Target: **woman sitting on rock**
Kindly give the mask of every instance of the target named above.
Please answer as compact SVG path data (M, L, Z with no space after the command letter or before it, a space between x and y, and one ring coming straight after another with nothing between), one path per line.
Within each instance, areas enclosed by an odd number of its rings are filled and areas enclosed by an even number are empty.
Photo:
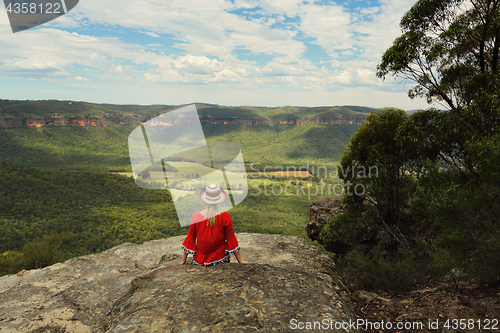
M235 236L230 215L226 212L219 213L217 205L225 201L227 194L217 184L212 184L204 188L200 193L200 199L206 204L206 208L202 211L193 214L188 234L181 247L184 251L181 264L186 264L187 254L193 254L193 265L208 266L230 261L230 255L234 253L239 263L249 263L241 258L239 245Z

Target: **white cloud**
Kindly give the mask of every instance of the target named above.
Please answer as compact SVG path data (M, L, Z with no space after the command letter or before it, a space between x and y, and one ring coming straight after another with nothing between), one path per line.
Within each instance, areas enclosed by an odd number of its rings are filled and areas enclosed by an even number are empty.
M416 0L382 0L380 7L376 14L369 14L366 20L364 17L357 17L354 30L358 35L356 45L364 51L363 58L368 60L377 61L381 61L381 56L386 49L390 47L394 39L398 37L401 33L399 26L400 21L405 12L409 10Z
M351 73L345 70L343 70L343 71L336 75L332 77L330 82L334 84L344 84L348 85L352 83L353 79Z
M89 79L81 77L82 76L76 76L74 79L77 81L86 82L90 81Z
M334 2L318 3L299 0L237 0L233 2L222 0L203 2L192 0L146 0L142 1L120 0L88 0L80 2L74 10L40 29L0 35L0 76L10 78L19 77L58 80L62 82L114 82L103 87L110 97L115 90L123 93L125 83L143 86L154 92L157 86L168 85L199 101L221 95L225 87L240 89L240 98L247 90L250 95L266 91L275 91L277 98L318 95L342 96L336 92L349 90L368 96L377 90L390 89L375 76L375 69L382 53L400 33L398 23L405 12L416 0L381 0L374 6L352 11ZM158 38L156 45L140 45L115 37L98 37L89 35L97 26L120 28ZM321 58L310 57L305 41L315 44L328 55ZM242 60L235 56L235 50L246 50L250 60ZM0 27L8 25L8 20L0 14ZM167 38L179 52L165 47ZM61 29L73 29L79 33L71 33ZM257 15L240 14L243 10ZM252 55L266 55L260 58L252 58ZM196 91L191 90L193 85L197 86ZM128 95L136 95L131 89Z
M116 62L125 61L129 63L145 63L158 56L148 52L142 47L132 44L123 43L116 38L102 38L71 33L55 29L27 30L18 34L0 35L0 64L0 74L6 75L10 77L35 75L36 76L44 74L48 78L55 75L60 76L64 74L69 77L68 71L74 70L76 66L85 68L89 75L93 73L102 80L112 78L119 80L130 79L130 73L123 70L122 64Z
M118 65L119 66L115 66L113 69L114 72L117 73L122 73L123 71L122 66Z
M26 69L33 69L37 70L42 69L56 69L60 67L55 61L51 60L47 60L41 59L37 57L31 57L25 59L15 60L11 63L13 68Z
M304 59L300 59L291 55L284 57L278 57L267 63L267 65L263 68L262 73L269 75L294 76L298 76L307 75L313 72L320 71L310 60Z
M192 0L174 0L170 1L146 0L142 1L122 0L108 0L104 2L99 0L89 0L81 3L66 16L74 22L68 24L72 27L75 23L85 26L91 24L117 25L141 31L147 31L157 35L166 34L175 36L177 42L174 46L183 50L188 54L195 55L208 55L223 58L229 55L237 46L243 46L254 54L267 53L271 54L275 53L301 55L305 50L304 43L293 39L286 29L278 28L269 28L267 19L264 23L256 19L250 21L245 18L225 11L236 7L230 1L216 0L204 2Z
M347 49L352 48L354 43L350 24L352 20L351 14L345 11L343 7L335 4L326 6L314 4L309 4L302 7L300 30L315 39L315 43L323 48L330 56L335 57L336 50L341 49Z
M157 38L161 38L160 35L157 34L153 32L147 31L139 31L140 33L145 34L152 37Z

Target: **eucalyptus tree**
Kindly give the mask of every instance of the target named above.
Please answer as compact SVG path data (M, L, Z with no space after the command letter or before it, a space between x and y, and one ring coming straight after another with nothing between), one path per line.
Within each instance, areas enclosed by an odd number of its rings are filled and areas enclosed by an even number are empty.
M428 146L433 146L434 156L426 156L439 159L443 165L460 173L464 179L469 179L478 166L471 148L477 140L497 133L500 125L500 72L499 61L500 39L500 0L420 0L405 14L400 23L402 34L382 56L382 61L377 67L377 76L384 79L389 75L402 79L413 81L416 85L407 92L410 98L423 97L430 103L434 101L450 111L445 113L427 111L427 115L417 115L413 120L414 125L413 132L420 131Z
M400 23L402 34L384 54L381 62L377 67L377 76L384 79L388 74L415 82L416 86L409 91L410 98L425 97L428 102L438 102L459 116L463 116L468 108L480 97L481 89L491 90L491 79L499 76L500 20L500 0L420 0L405 14Z

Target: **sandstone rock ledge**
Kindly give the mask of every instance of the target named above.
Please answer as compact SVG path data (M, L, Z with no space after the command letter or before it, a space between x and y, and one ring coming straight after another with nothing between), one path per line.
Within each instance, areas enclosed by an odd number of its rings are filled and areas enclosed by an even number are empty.
M298 331L291 329L290 320L295 319L301 322L311 322L324 320L343 321L356 320L352 308L339 293L344 288L332 261L325 255L299 237L263 234L240 233L236 235L242 249L242 256L250 264L229 263L206 268L189 265L178 265L183 251L178 249L185 236L153 241L139 245L125 243L101 253L76 258L41 269L28 271L0 278L0 333L28 332L51 323L65 326L68 332L281 332ZM314 332L330 332L339 330L321 329Z

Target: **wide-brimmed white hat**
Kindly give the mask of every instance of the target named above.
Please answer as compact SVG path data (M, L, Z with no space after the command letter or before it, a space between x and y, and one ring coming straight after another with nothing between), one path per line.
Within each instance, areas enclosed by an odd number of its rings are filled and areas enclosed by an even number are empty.
M200 198L204 203L209 204L217 204L221 203L226 200L227 195L225 191L221 189L218 185L214 184L210 184L205 188L201 190L200 194Z

